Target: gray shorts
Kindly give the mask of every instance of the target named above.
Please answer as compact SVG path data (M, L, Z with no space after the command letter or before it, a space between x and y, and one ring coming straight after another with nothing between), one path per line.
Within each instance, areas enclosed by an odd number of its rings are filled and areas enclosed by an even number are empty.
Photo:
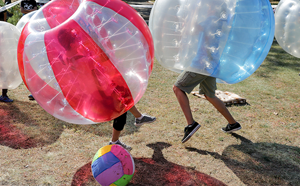
M174 85L179 88L183 91L189 94L190 93L191 93L194 88L199 84L199 94L203 94L211 98L215 97L215 90L217 89L216 82L216 78L195 73L194 72L184 71L178 76L177 80Z

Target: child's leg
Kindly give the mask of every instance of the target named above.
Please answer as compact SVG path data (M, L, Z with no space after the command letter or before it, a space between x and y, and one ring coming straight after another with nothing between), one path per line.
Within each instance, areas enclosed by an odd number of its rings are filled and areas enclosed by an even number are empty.
M109 145L115 144L120 145L124 148L128 150L131 150L132 148L124 143L122 143L119 139L121 132L123 129L126 123L126 120L127 112L122 115L115 119L114 118L113 127L112 139L109 143Z
M2 95L3 97L7 97L7 95L8 89L2 89Z
M235 120L232 116L229 111L226 107L224 103L217 97L210 98L212 97L205 96L208 101L225 117L229 124L233 124L237 122Z
M113 129L112 138L112 140L110 141L115 142L118 140L119 140L120 134L122 132L115 129Z
M133 114L135 118L140 118L142 115L137 109L134 105L129 111Z
M194 121L191 110L188 97L187 97L186 93L176 86L174 84L173 89L173 90L175 94L181 108L184 114L188 125L193 124Z
M146 123L150 123L155 121L156 119L157 118L148 115L142 114L139 112L135 106L133 106L129 111L134 115L135 119L135 123L134 123L136 126L140 126Z
M13 100L9 98L8 99L7 92L9 90L5 89L2 89L2 95L0 97L0 101L3 102L13 102Z
M119 139L121 131L123 130L126 123L127 113L127 112L122 115L115 119L114 118L113 125L112 140L112 142L116 142Z

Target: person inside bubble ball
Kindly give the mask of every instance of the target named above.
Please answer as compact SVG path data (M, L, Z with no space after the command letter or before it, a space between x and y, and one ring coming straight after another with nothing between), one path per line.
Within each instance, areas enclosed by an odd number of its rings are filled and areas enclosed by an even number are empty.
M13 99L10 99L7 94L8 90L9 89L2 89L2 95L0 97L0 101L3 102L13 102ZM7 11L2 11L4 12L0 12L0 21L7 21ZM9 0L5 0L5 5L9 4L10 3L12 2Z
M219 45L222 35L221 31L224 24L228 22L228 18L224 18L226 17L227 8L226 4L222 4L222 5L218 7L210 5L207 9L205 9L207 15L206 19L202 21L195 26L195 34L198 34L198 38L197 53L193 60L192 59L191 67L195 69L201 70L206 69L207 73L212 74L214 70L217 66L219 61L220 55L219 50L220 46ZM215 3L219 0L212 0L211 3ZM217 15L221 15L221 18L217 17ZM202 13L205 15L205 12Z
M185 143L201 126L193 118L188 98L186 93L190 93L199 84L199 93L204 95L209 102L221 113L228 122L227 126L221 129L223 132L230 133L241 129L241 125L235 120L228 110L225 105L215 94L215 90L217 89L216 82L216 78L188 71L184 71L178 76L177 80L173 86L173 90L186 119L187 125L184 130L184 136L181 143ZM219 54L210 48L218 48L218 34L212 34L210 30L218 31L216 30L221 29L222 25L221 18L218 23L216 17L212 16L208 16L207 20L199 24L198 32L203 35L204 39L206 43L205 43L198 47L198 53L192 62L200 61L201 57L206 56L209 61L213 63L215 62L214 60L218 59ZM217 15L214 11L219 7L211 5L210 7L211 9L207 11L213 14L211 15ZM204 49L208 44L214 47L209 47L209 49ZM207 39L204 37L213 37Z
M77 44L80 43L80 39L77 33L76 29L69 28L65 29L61 29L58 33L58 39L59 43L64 49L66 53L63 57L60 54L60 60L64 65L68 65L71 69L76 71L77 69L76 65L76 61L81 60L86 61L88 60L82 59L87 55L83 52L87 50L81 47ZM126 123L127 113L126 111L125 113L118 117L113 120L113 126L112 137L108 145L115 144L119 145L128 150L131 150L132 148L119 140L120 135L122 130L123 130ZM97 93L98 96L100 94L104 101L102 103L104 106L104 108L111 108L115 101L110 95L107 95L104 91L100 91L103 89L99 83L98 84L98 79L102 78L99 73L95 68L91 67L91 74L93 75L96 85L99 86L99 90ZM144 114L140 113L136 106L134 106L128 110L132 113L135 118L135 126L139 127L146 123L150 123L154 122L157 118ZM113 87L120 92L124 92L128 91L126 88L120 85ZM110 113L109 113L104 110L103 109L102 113L106 112L106 114L109 118ZM121 112L113 108L112 108L116 112ZM87 65L90 65L87 61Z

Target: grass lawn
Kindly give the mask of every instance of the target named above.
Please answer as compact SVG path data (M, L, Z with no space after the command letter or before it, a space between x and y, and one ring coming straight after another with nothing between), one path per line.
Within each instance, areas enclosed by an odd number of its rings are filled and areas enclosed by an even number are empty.
M155 61L154 67L146 93L136 106L140 111L157 117L157 121L153 123L144 125L138 128L133 125L134 121L133 116L129 114L127 124L121 136L122 141L134 148L131 152L134 159L136 167L135 175L129 185L133 186L144 185L170 186L197 185L228 185L232 186L247 185L300 185L300 95L299 91L300 85L300 60L284 52L278 44L274 42L270 52L260 68L251 76L242 82L232 85L218 84L218 90L233 92L247 99L247 104L228 107L233 116L241 123L243 128L239 131L232 135L223 133L220 129L227 124L224 118L205 100L189 94L194 117L202 126L188 142L182 145L183 130L185 126L185 119L173 92L172 87L178 74L165 69ZM32 186L49 185L57 186L70 185L98 185L91 173L91 161L98 149L107 144L110 139L112 130L112 122L93 125L77 125L66 123L55 118L42 109L35 101L29 101L27 97L30 93L23 84L14 90L9 90L8 95L15 101L11 103L0 103L0 185Z

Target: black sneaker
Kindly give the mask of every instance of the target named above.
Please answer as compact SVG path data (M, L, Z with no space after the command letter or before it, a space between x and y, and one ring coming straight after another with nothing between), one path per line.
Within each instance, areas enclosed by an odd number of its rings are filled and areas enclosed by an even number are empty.
M146 115L143 114L143 115L142 119L140 119L136 118L135 121L134 125L139 127L140 126L141 126L146 123L150 123L155 121L156 119L156 117L154 117Z
M29 100L33 101L31 100L35 100L33 96L31 95L28 96Z
M182 143L183 143L190 139L190 137L202 126L196 122L194 122L194 123L185 127L184 131L185 135L184 133L184 138L182 139Z
M223 132L228 133L232 133L232 132L240 130L242 128L240 124L237 122L234 124L229 124L225 127L221 129Z
M0 101L3 102L12 102L14 101L6 96L2 96L1 94L0 99Z

